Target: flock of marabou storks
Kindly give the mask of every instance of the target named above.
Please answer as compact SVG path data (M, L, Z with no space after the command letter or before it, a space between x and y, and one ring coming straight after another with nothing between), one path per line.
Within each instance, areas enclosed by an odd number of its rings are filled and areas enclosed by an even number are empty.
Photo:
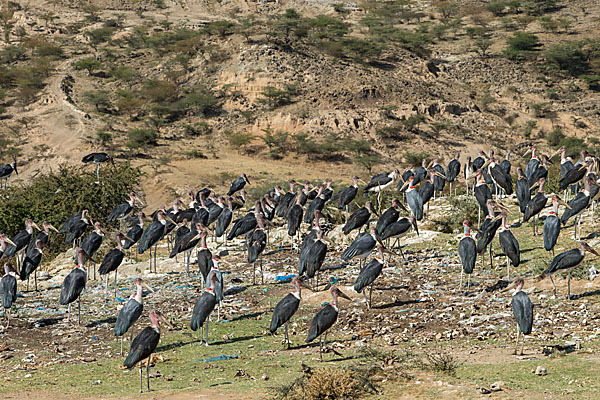
M374 176L362 189L365 197L376 195L378 208L369 200L361 207L350 212L359 191L359 177L353 177L351 186L334 193L331 179L313 188L309 182L299 185L292 179L288 191L276 186L250 204L244 187L251 182L245 174L233 181L226 196L220 196L207 188L190 193L191 201L187 206L177 198L170 209L161 208L149 216L135 209L145 206L133 192L128 200L114 208L105 222L119 221L121 230L128 228L126 233L116 232L116 247L106 253L98 269L99 276L106 275L106 288L108 292L108 275L113 271L116 297L117 271L127 252L137 245L137 253L150 252L150 271L156 271L158 243L166 239L170 258L182 254L189 275L191 253L196 250L198 268L204 288L193 308L190 326L193 331L201 329L201 340L208 344L208 323L211 314L223 301L223 275L219 268L220 259L229 253L212 254L206 245L209 237L231 239L245 238L244 254L253 266L253 284L258 262L262 278L262 257L268 243L270 227L285 224L294 250L298 251L298 275L291 279L295 290L282 299L274 308L270 329L272 333L285 326L285 342L289 348L288 323L300 306L302 286L313 290L330 289L332 301L318 312L311 321L306 342L320 338L320 360L327 333L338 318L338 297L351 299L329 281L321 285L318 280L328 249L328 233L334 228L335 220L326 214L333 207L346 216L341 235L349 235L356 230L356 238L341 254L341 268L355 258L359 259L359 271L353 290L363 294L367 307L371 307L373 283L383 271L385 252L404 257L397 240L413 230L418 235L418 222L426 218L429 204L443 194L446 183L450 186L448 196L457 195L451 189L463 171L467 196L474 195L479 206L478 222L464 220L464 233L459 241L458 252L462 265L459 290L463 288L463 274L468 274L467 289L479 255L482 261L489 247L490 264L493 260L492 242L497 232L500 245L507 259L507 275L510 282L510 266L517 267L520 263L520 245L509 228L533 220L533 236L537 235L540 216L549 199L544 190L549 164L555 155L561 154L559 192L563 193L564 201L556 194L550 196L550 205L543 226L543 247L552 254L562 227L571 219L575 220L575 239L581 236L581 214L593 205L599 190L596 158L583 151L575 164L564 147L550 157L538 154L534 145L528 152L531 156L524 171L519 167L514 186L509 151L501 162L491 150L487 155L483 152L462 166L458 153L445 168L435 159L414 169L410 165L402 174L398 169ZM75 247L76 267L64 278L59 299L60 305L68 305L69 320L71 315L71 304L77 301L80 322L80 299L91 269L96 277L96 255L106 235L100 223L92 221L88 210L83 210L68 219L59 230L47 222L40 227L30 219L25 222L25 229L10 239L0 233L0 258L16 259L16 268L6 261L0 289L8 329L11 308L17 297L17 278L28 281L33 273L37 290L36 272L51 230L65 235L65 241ZM142 361L150 357L160 339L160 322L172 326L158 310L149 313L151 323L133 339L124 366L131 368L140 364L140 391L143 387ZM121 354L123 350L123 336L129 331L133 338L133 326L143 312L143 288L152 289L138 277L135 292L119 312L114 328L114 335L121 338ZM518 325L517 350L520 334L531 334L533 321L533 304L523 289L524 279L516 278L505 290L514 289L512 308ZM539 279L549 276L557 294L552 276L556 271L569 270L568 295L570 300L570 271L580 264L587 252L598 253L582 240L578 247L555 256ZM520 222L507 227L508 207L501 201L514 193L518 203ZM83 163L95 163L97 180L100 184L99 164L114 161L107 153L92 153L83 158ZM397 183L398 198L381 214L382 191ZM0 183L17 170L16 161L0 168ZM145 375L149 391L149 361ZM303 221L311 229L304 234L302 227ZM559 218L559 206L566 208ZM369 227L375 216L377 221L374 227ZM409 217L399 217L403 209ZM246 207L246 213L235 218ZM41 231L34 236L34 229Z

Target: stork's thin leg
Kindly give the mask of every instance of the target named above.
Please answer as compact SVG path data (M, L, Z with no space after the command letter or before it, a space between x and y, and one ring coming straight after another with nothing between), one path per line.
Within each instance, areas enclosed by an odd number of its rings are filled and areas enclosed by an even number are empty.
M96 274L96 263L95 261L93 265L94 265L93 269L94 267L94 280L95 280L97 279Z
M526 338L525 334L523 334L522 339L522 345L520 355L523 355L524 353L525 338Z
M468 274L467 285L467 289L471 288L470 287L470 278L471 274Z
M460 277L459 290L463 289L462 288L463 276L464 272L461 267L461 273Z
M150 366L151 354L148 358L146 371L147 383L147 389L148 393L150 391L149 382L149 372Z
M37 282L37 270L38 269L34 270L34 275L35 289L36 293L38 291Z
M204 328L202 325L200 328L200 344L202 344L204 336Z
M556 287L552 277L552 275L548 276L550 277L551 282L553 286L553 291L555 297L556 295Z
M155 245L154 254L154 272L157 273L157 245Z
M78 324L81 324L80 315L80 297L78 297Z
M571 273L569 270L568 279L568 290L567 299L569 300L571 299L570 288Z
M371 308L372 304L372 298L373 284L371 284L370 287L369 296L369 300L368 305L369 309Z
M264 280L263 263L262 255L261 253L260 260L260 264L261 276L261 280L263 286L264 284Z
M255 266L256 262L253 262L253 285L256 285L255 276L255 270L256 270Z
M71 313L71 304L68 305L68 309L67 314L68 314L67 318L67 321L70 321Z
M114 285L114 296L116 299L117 289L117 270L115 270Z
M121 344L120 342L121 346L120 354L122 357L123 353L123 335L122 335L120 340Z
M209 345L208 336L208 329L210 318L210 314L206 321L206 330L205 328L206 336L205 344L208 348Z
M287 346L287 349L290 349L290 342L288 334L288 330L289 320L285 325L285 338Z
M517 336L515 348L514 354L517 355L518 350L518 346L520 335L520 330L518 324L517 325Z
M142 368L142 364L141 360L139 364L140 368L139 372L140 374L140 393L143 393L143 375Z
M481 206L479 206L478 209L478 226L482 225L481 224Z
M106 278L105 291L106 295L108 295L108 288L109 282L109 278L108 274L106 274Z
M365 302L366 303L368 308L369 308L368 300L366 294L366 289L362 288L364 289L362 291Z
M506 258L507 262L507 280L511 281L510 280L510 260L507 256Z
M321 363L323 360L322 353L323 347L322 336L323 335L319 336L320 342L320 359Z

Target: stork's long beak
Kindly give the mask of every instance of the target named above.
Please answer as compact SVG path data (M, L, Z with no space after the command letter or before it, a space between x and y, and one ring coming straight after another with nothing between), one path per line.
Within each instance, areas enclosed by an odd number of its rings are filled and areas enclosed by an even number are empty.
M405 211L408 212L408 210L404 204L399 201L398 202L399 206Z
M338 292L339 296L344 298L348 300L351 300L351 298L344 293L338 288Z
M49 229L50 229L58 233L60 233L58 229L51 224L48 225Z
M499 202L496 202L496 205L500 208L504 210L508 211L508 207Z
M419 232L416 220L413 224L413 228L414 228L418 236L420 235Z
M564 201L560 199L558 200L559 204L563 205L569 209L572 209L571 205L570 207L569 204Z
M136 241L126 235L123 235L123 238L128 241L130 242L134 242Z
M523 158L524 157L533 151L532 150L531 148L530 148L523 154Z
M363 184L367 185L368 183L362 179L361 180L359 177L358 182L364 183Z
M407 180L403 185L400 190L401 191L402 191L409 185L409 181Z
M15 247L17 247L17 246L10 238L6 237L5 236L5 241L9 244Z
M533 184L530 188L530 190L534 189L539 186L539 182L537 182Z
M32 222L32 226L39 230L40 231L42 231L42 229L34 222Z
M558 150L551 154L549 158L553 158L554 157L562 152L562 147L558 149Z
M148 285L144 282L141 284L141 286L149 291L149 292L154 293L156 292Z
M445 179L446 177L445 175L440 173L440 172L434 170L434 175Z
M398 254L397 253L390 250L386 248L385 249L384 247L383 252L386 253L400 257L402 256Z
M172 218L165 214L164 218L169 222L175 225L177 225L177 224Z
M500 214L498 215L492 219L492 222L495 222L501 219L502 219L502 214Z
M518 281L514 280L516 281L511 282L507 287L501 290L501 293L505 293L515 288L516 286L516 282Z
M158 319L166 325L171 329L174 329L174 327L162 314L158 316Z
M600 254L594 249L590 248L590 253L591 251L594 255L599 256L600 256Z
M313 291L313 289L304 281L300 279L300 286L306 289Z

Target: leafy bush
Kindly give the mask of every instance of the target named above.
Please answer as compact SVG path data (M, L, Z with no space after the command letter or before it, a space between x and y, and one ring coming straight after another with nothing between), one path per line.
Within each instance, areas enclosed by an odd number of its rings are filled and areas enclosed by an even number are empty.
M519 60L523 59L527 55L537 50L537 48L541 45L537 36L533 34L522 32L515 32L511 38L507 39L508 47L504 51L505 56L510 59L515 60Z
M547 61L561 70L565 71L574 76L580 75L586 72L589 68L588 59L588 55L583 50L583 42L572 41L562 44L555 45L549 48L545 53L545 57Z
M295 85L287 84L283 89L279 89L272 86L266 86L261 93L262 97L256 100L261 104L265 104L268 108L272 110L279 107L289 104L293 102L293 98L297 93L297 89Z
M89 75L91 75L93 71L94 70L100 68L103 64L94 57L88 57L76 61L72 63L72 65L76 70L80 70L84 69L87 70Z
M128 139L127 146L133 149L145 148L149 146L156 146L159 136L156 130L150 129L138 128L134 128L129 131L127 135Z
M506 2L503 0L493 0L493 1L487 4L485 8L486 8L486 10L490 12L496 16L502 15L506 7Z
M90 167L88 171L83 171L78 167L59 166L58 170L41 174L34 178L26 185L12 185L8 187L6 195L0 197L0 207L3 211L0 215L0 231L11 236L23 229L25 220L31 218L39 224L45 220L59 228L71 215L84 209L88 209L94 221L98 220L102 223L115 206L121 203L127 198L127 194L136 187L140 173L139 169L134 168L127 163L117 163L100 168L100 176L101 184L95 184L96 178L94 167ZM45 257L49 258L71 246L64 244L64 235L51 234L49 244L44 251Z
M565 135L560 127L556 127L551 131L548 134L546 138L548 145L554 147L558 145L565 137Z
M407 163L414 166L420 166L423 160L428 158L430 154L424 153L419 153L405 152L404 154L404 158L406 162Z

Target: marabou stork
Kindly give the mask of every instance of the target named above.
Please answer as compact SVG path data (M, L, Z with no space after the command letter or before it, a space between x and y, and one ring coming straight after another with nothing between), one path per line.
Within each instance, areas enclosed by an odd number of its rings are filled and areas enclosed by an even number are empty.
M514 267L518 267L520 264L520 249L518 241L510 230L509 226L506 225L506 221L507 215L506 210L501 213L502 224L499 229L499 233L498 236L501 247L505 254L507 261L507 279L510 280L510 267L511 263Z
M264 285L264 277L263 268L262 255L267 243L267 235L264 230L265 221L261 213L258 213L256 218L257 222L257 227L252 233L247 236L248 258L248 262L253 265L253 285L255 282L256 261L260 258L261 281Z
M600 254L590 247L587 243L582 241L579 247L559 254L552 261L549 267L543 272L539 278L540 280L548 276L550 277L554 290L554 294L556 297L556 287L551 276L556 272L562 270L568 270L568 292L567 299L571 299L570 290L571 271L583 261L586 251L590 252L597 256L600 256Z
M113 157L104 152L95 152L87 155L82 158L82 162L85 164L92 163L96 165L96 171L97 179L96 184L100 183L99 173L99 169L100 163L110 162L114 165Z
M506 173L502 167L497 163L497 159L493 158L489 164L488 169L493 181L497 188L501 188L507 196L512 195L513 191L512 179L510 173ZM498 195L498 193L495 194Z
M548 175L548 164L551 163L547 155L543 154L541 157L541 160L537 166L533 171L531 176L529 179L529 184L532 185L537 182L542 178L547 179Z
M186 272L189 276L189 267L191 255L192 250L196 247L201 238L202 233L205 233L204 238L206 235L201 224L196 222L188 232L176 238L172 249L169 255L169 258L174 258L178 253L188 252L187 256L186 265Z
M37 293L37 269L41 263L43 251L44 243L40 240L35 240L35 245L32 249L28 249L23 262L22 266L20 270L20 277L22 281L27 280L27 292L29 289L29 278L32 273L34 274L35 290Z
M129 200L120 204L115 206L107 218L105 223L110 223L114 221L121 220L125 218L131 214L134 208L135 202L135 196L132 192L129 195Z
M383 231L380 236L382 241L390 239L395 237L396 240L392 247L393 249L398 243L399 239L405 235L412 227L418 236L419 235L416 217L412 216L409 218L402 218L397 221L390 224ZM401 247L399 247L401 254L404 260L404 255Z
M489 245L490 263L491 268L493 265L493 259L492 252L493 254L492 243L493 239L498 229L501 225L501 216L499 214L494 217L494 209L497 207L502 208L499 204L491 200L489 200L487 205L488 213L484 221L479 228L480 232L477 236L478 239L477 244L477 254L483 254ZM483 256L482 263L484 258Z
M371 202L367 201L365 204L365 206L355 211L348 219L346 223L342 229L342 231L346 236L354 229L358 229L360 236L360 228L369 222L372 213L377 214L373 208Z
M412 175L404 185L402 189L404 189L407 185L408 187L406 190L406 200L409 207L411 211L411 215L415 217L420 222L423 218L423 200L421 196L415 187L415 177Z
M295 184L296 184L295 180L291 179L288 183L289 183L289 189L280 199L275 209L275 214L279 217L283 218L286 216L289 209L294 203L294 199L296 198Z
M213 203L207 206L209 214L207 222L207 226L211 226L214 222L218 220L218 218L225 208L225 206L223 202L224 199L222 197L218 197L216 202Z
M0 189L2 186L2 180L4 180L4 191L5 189L6 191L8 178L12 175L13 171L17 175L18 175L17 164L16 159L11 163L7 164L0 167Z
M452 194L452 185L457 178L460 172L461 165L460 160L460 152L456 152L455 158L450 161L447 167L446 179L450 186L449 193ZM456 186L455 188L455 195L456 193Z
M499 164L504 173L510 175L511 169L510 155L511 151L509 150L507 150L505 157L505 159Z
M346 299L351 300L349 297L336 287L332 287L330 290L332 297L332 302L319 311L313 318L310 324L308 336L306 340L307 344L311 342L316 338L319 337L320 345L320 358L322 362L323 341L326 346L326 338L328 329L336 322L339 313L338 306L338 297L340 296ZM326 334L323 339L322 334Z
M321 212L323 210L325 203L325 199L323 195L324 186L321 183L318 188L317 196L313 199L309 205L305 214L304 215L304 222L307 223L312 224L315 212L317 211Z
M527 294L522 290L524 283L523 279L517 279L503 291L506 291L515 288L512 296L512 301L511 303L513 314L517 324L517 334L516 345L514 353L516 355L518 350L518 346L521 332L523 335L523 343L519 354L523 355L525 336L531 334L533 322L533 305Z
M307 245L316 239L316 236L317 232L321 230L320 223L320 221L323 217L322 213L318 211L315 214L314 222L314 226L304 238L300 247L300 252L302 252Z
M590 197L591 182L588 175L584 180L584 188L582 191L578 192L576 196L568 202L568 208L563 213L561 220L562 225L565 225L570 218L574 216L575 217L574 230L574 240L578 239L577 231L579 226L579 238L581 235L581 215L590 203Z
M7 320L7 324L4 329L8 328L10 324L10 316L12 305L16 301L17 297L17 274L16 272L10 263L4 263L4 269L5 273L0 281L0 298L2 302L2 306L4 309L4 314Z
M242 175L231 183L227 196L231 196L235 194L237 192L243 189L246 184L250 184L250 182L248 178L245 173L242 173Z
M140 211L137 217L137 223L132 226L130 230L125 234L126 238L123 244L123 249L129 249L138 242L142 235L144 230L144 212Z
M430 199L434 196L434 183L433 185L435 171L432 170L428 172L430 176L429 179L425 180L419 189L419 194L423 202L423 205L425 205L429 208L429 204Z
M143 392L142 360L147 359L146 375L147 381L147 391L150 391L149 382L150 359L160 340L160 322L164 323L171 328L173 327L160 312L153 310L149 315L151 322L150 326L143 329L135 338L132 343L128 354L124 362L123 366L131 370L138 362L140 366L140 393Z
M232 200L232 210L234 211L243 207L245 204L247 196L247 193L245 189L242 189L239 195L234 196Z
M50 230L52 230L58 233L59 231L58 229L48 222L47 221L43 221L42 225L42 229L29 243L27 251L28 251L34 248L37 240L39 240L45 245L47 244L49 237Z
M408 165L405 171L401 175L399 181L398 179L397 190L401 193L403 193L405 186L404 187L405 184L411 176L414 176L414 171L412 167L412 165Z
M476 242L471 236L471 231L472 227L468 220L463 221L464 232L463 236L459 242L458 251L459 256L462 265L460 282L459 285L459 289L462 288L463 274L467 274L468 279L467 288L470 286L470 277L474 270L477 256Z
M3 256L7 258L11 258L16 255L17 257L17 269L20 269L22 265L22 260L23 256L19 257L19 253L21 253L26 250L32 238L34 232L33 227L41 231L38 225L30 219L27 219L25 223L25 229L19 232L13 237L12 236L11 241L15 245L11 245L4 251Z
M207 247L206 241L207 233L204 231L202 231L201 236L201 248L197 255L198 270L202 277L205 286L208 286L208 282L207 278L209 273L213 266L213 257L211 251Z
M77 300L78 302L78 322L80 325L80 297L81 293L85 287L87 279L87 273L84 266L84 258L86 255L83 249L78 248L77 251L78 264L65 278L62 284L59 301L60 305L68 305L69 320L71 316L71 303Z
M539 220L539 214L543 208L545 208L548 199L544 193L543 188L545 181L543 177L539 182L532 187L532 190L535 186L539 186L539 189L536 195L528 202L523 215L523 222L526 222L533 217L535 217L535 222L533 228L533 236L537 236L537 228Z
M300 202L303 207L304 207L309 199L309 195L311 192L310 186L310 182L306 180L304 183L304 188L303 186L302 192L300 198Z
M544 223L543 230L543 240L545 249L548 253L548 255L551 250L554 256L554 247L557 241L561 229L561 225L560 221L558 217L558 210L559 204L565 205L566 207L570 207L568 204L561 200L558 196L554 195L552 198L552 208L549 212L547 217Z
M285 341L289 350L290 346L290 342L288 332L289 321L296 312L298 310L301 299L301 280L297 277L293 277L292 282L295 288L295 291L291 292L278 302L274 309L269 330L271 334L275 334L278 329L283 325L285 325Z
M380 239L377 235L376 231L372 228L369 233L364 234L352 242L344 251L341 256L342 260L346 261L350 261L353 257L359 257L360 260L359 264L362 270L362 265L368 256L376 246Z
M212 282L215 275L216 281L212 286L216 297L218 314L217 321L220 319L220 307L222 303L224 296L224 284L223 273L219 269L219 261L220 257L217 255L212 255L212 265L211 269L208 274L207 278L207 282Z
M218 301L217 302L216 294L214 289L217 283L217 275L211 275L210 283L204 290L202 294L197 300L193 309L190 326L193 331L197 331L200 327L201 331L201 336L200 343L202 343L204 330L206 333L205 345L208 346L208 324L210 319L210 315L213 311Z
M141 278L137 278L135 282L136 288L136 293L132 295L128 301L120 310L114 326L114 337L121 337L121 348L120 355L123 356L123 336L131 327L130 336L130 345L133 338L133 327L135 323L139 318L143 311L143 290L144 286L149 292L154 292Z
M398 208L400 206L400 202L397 198L393 198L391 207L384 211L378 219L375 229L378 235L382 235L387 226L397 221L399 217L399 213Z
M559 184L559 190L562 191L566 190L569 186L578 182L586 175L592 163L592 160L585 160L584 156L585 152L582 152L582 159L580 163L567 172L565 176L560 179Z
M109 274L114 271L114 297L116 297L117 289L117 269L121 264L124 258L124 251L122 245L123 239L123 235L117 231L116 238L116 247L109 251L104 257L98 270L100 276L106 275L106 291L108 294L108 286Z
M4 235L0 233L0 259L2 258L6 250L9 246L16 246L12 240Z
M287 232L289 236L293 238L295 236L299 235L300 228L304 211L301 202L301 189L298 189L294 205L290 207L286 217L287 221Z
M67 234L65 239L65 243L73 243L73 246L75 246L75 242L84 234L86 229L89 225L93 225L93 221L90 216L88 210L83 210L80 214L76 214L68 219L63 226L59 232L63 233L63 228Z
M93 258L95 254L100 247L103 241L104 233L101 227L99 221L94 224L94 230L82 241L81 246L88 258ZM96 264L94 261L94 281L96 278Z
M570 171L575 168L572 160L570 156L569 158L566 153L566 146L563 146L557 151L561 153L560 170L561 179L565 178L565 177L569 172ZM567 199L566 194L567 196L566 188L564 193L565 199Z
M327 179L327 181L325 183L325 187L323 191L323 197L325 200L325 202L331 200L334 191L331 185L332 185L332 179Z
M299 256L299 276L305 275L310 279L317 277L315 285L313 285L313 290L318 290L318 273L324 261L328 249L327 245L323 239L323 232L317 229L315 239L309 239L306 245L301 252Z
M475 172L479 170L483 167L487 160L487 158L484 152L485 151L480 150L477 157L472 161L471 166L471 172Z
M156 248L157 244L164 236L166 232L166 225L168 221L174 224L176 223L161 210L159 210L156 215L156 220L151 223L144 231L138 243L138 247L137 248L138 254L143 254L146 250L150 249L150 271L152 271L152 246L155 246L154 253L154 259L155 273L156 271Z
M527 179L524 175L521 167L517 168L518 174L518 178L515 185L515 191L518 202L519 208L519 218L521 218L521 214L524 214L526 209L527 205L531 198L531 191L529 183Z
M358 192L358 182L359 178L356 176L352 176L353 184L345 189L339 192L338 199L338 209L343 210L341 209L346 209L346 212L348 212L348 208L350 204L355 198Z
M529 182L530 186L534 183L531 179L535 171L538 167L540 163L540 161L537 156L536 153L536 147L537 146L533 145L532 146L524 155L525 156L530 153L531 153L531 158L528 162L525 169L525 175Z
M416 185L425 180L427 176L428 172L427 167L427 160L423 159L420 166L414 170L414 185Z
M232 220L233 214L233 207L231 197L227 197L226 201L227 203L227 207L223 208L223 210L217 219L215 226L215 237L222 237L225 233Z
M467 161L464 166L463 170L465 181L466 187L466 191L467 197L469 194L469 183L472 176L475 171L473 169L473 165L471 160L471 156L467 156Z
M478 224L481 220L481 212L483 209L485 213L484 216L487 216L487 202L492 199L492 194L488 186L485 181L482 171L478 169L475 176L476 182L474 186L473 191L479 206L478 213Z
M398 169L394 169L394 170L388 173L383 173L373 176L369 182L364 189L364 193L377 193L377 197L379 206L380 209L381 203L381 194L384 189L393 184L393 183L400 175Z
M445 186L446 180L446 172L443 167L443 166L438 163L438 159L434 157L431 169L438 173L431 177L433 181L434 191L435 189L434 196L435 201L435 191L436 192L442 193Z
M379 276L383 270L384 262L383 254L384 250L383 246L379 245L377 248L378 252L378 256L372 259L359 273L354 285L354 290L358 293L362 292L368 308L370 309L372 305L372 297L373 283ZM369 289L369 297L367 300L366 291L367 286Z
M239 236L245 235L250 232L256 227L257 223L256 214L261 213L261 206L259 200L255 204L255 208L254 212L249 212L243 217L234 221L234 223L228 235L227 236L227 240L231 240Z

